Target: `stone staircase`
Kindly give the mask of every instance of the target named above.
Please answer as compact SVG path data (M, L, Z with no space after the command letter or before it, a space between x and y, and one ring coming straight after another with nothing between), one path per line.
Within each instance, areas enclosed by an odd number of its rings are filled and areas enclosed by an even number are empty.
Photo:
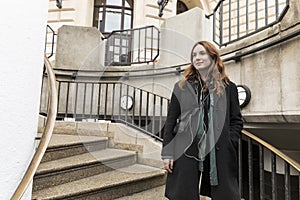
M119 149L115 148L111 144L109 137L100 136L94 132L93 134L82 135L70 134L70 132L66 131L67 134L62 134L62 132L53 134L49 145L41 163L34 177L32 199L84 199L86 200L91 199L95 200L100 199L114 199L121 198L134 199L134 195L144 195L140 193L150 190L159 190L160 194L152 194L161 197L156 199L164 199L163 194L163 186L165 182L165 171L158 167L150 166L145 164L139 163L139 155L138 151ZM154 199L152 196L148 199Z

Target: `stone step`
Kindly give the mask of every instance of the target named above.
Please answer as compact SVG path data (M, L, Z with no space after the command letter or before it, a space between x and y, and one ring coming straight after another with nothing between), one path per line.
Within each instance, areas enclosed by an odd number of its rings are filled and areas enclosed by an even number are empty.
M108 145L108 137L87 136L75 135L53 134L51 138L50 142L43 158L42 161L43 162L64 158L89 152L105 149Z
M165 187L165 185L163 185L158 187L152 188L151 189L136 193L125 196L115 199L116 200L151 200L168 200L168 198L164 197Z
M122 197L115 199L116 200L167 200L169 199L164 196L165 190L165 185L163 185L158 187L152 188L151 189L136 193ZM200 196L200 200L211 200L211 198L204 196Z
M66 199L87 200L104 200L113 199L128 195L146 190L163 185L165 182L165 171L161 169L138 164L133 165L129 166L112 171L111 171L75 181L70 182L56 186L34 192L32 198L37 200L56 199L61 199L68 200Z
M34 177L33 187L33 191L41 190L42 189L53 186L84 178L116 169L130 165L136 163L136 152L114 149L110 149L109 148L98 151L91 152L69 157L51 161L41 163Z

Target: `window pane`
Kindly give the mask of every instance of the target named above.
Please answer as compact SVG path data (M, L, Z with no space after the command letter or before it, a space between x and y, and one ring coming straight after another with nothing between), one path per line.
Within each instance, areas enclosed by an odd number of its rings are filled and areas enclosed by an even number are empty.
M99 10L98 17L97 22L98 20L98 30L102 30L103 29L102 26L103 26L102 21L103 17L102 19L103 13L103 8L100 8Z
M122 0L107 0L106 3L106 5L113 5L122 6Z
M112 32L114 30L121 30L121 10L117 9L107 9L106 12L106 17L105 28L105 32Z
M131 11L129 10L125 10L124 23L124 29L130 29L131 27Z
M131 7L129 3L128 4L128 0L126 0L125 3L125 7L130 8Z

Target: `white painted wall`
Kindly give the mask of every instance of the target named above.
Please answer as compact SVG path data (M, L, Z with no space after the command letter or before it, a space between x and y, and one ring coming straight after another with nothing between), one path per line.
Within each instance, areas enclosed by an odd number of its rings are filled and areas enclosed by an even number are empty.
M47 18L47 13L48 1L44 0L32 0L30 1L2 1L0 8L0 25L1 29L0 34L0 123L1 137L0 144L1 148L0 155L0 199L9 199L20 181L31 159L35 149L35 137L37 132L37 128L41 82L43 65L43 57L45 33ZM31 186L22 198L25 199L31 199Z

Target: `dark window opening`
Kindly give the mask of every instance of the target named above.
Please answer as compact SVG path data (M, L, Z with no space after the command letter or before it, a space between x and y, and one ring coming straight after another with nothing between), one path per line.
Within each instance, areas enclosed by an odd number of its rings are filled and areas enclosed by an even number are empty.
M94 10L93 25L95 27L105 36L106 36L110 33L115 30L119 30L130 29L132 28L133 12L133 0L95 0L94 6Z
M188 10L188 8L185 3L179 0L177 2L177 15L184 12Z

